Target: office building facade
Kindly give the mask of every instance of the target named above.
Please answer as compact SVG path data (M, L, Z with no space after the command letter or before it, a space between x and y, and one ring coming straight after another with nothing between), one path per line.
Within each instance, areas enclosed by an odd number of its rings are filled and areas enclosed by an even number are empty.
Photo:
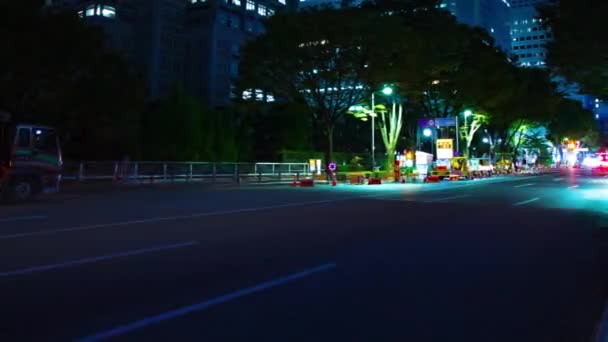
M459 22L469 25L483 28L494 38L496 45L506 52L510 51L511 47L509 27L510 13L511 6L509 1L505 0L443 0L439 7L451 12L457 18Z
M264 31L264 19L283 9L295 7L297 0L47 0L47 5L60 8L67 7L77 12L82 19L89 24L100 27L106 34L106 42L108 46L125 57L146 79L149 100L156 100L168 95L176 86L181 86L190 94L198 98L207 105L215 107L229 104L232 96L232 88L238 75L239 52L242 45L249 39Z
M520 66L531 67L541 67L545 66L546 50L546 44L552 37L551 29L546 29L543 24L543 19L538 17L538 13L536 7L547 2L546 0L511 0L511 18L510 22L511 44L511 54L517 57L517 62Z

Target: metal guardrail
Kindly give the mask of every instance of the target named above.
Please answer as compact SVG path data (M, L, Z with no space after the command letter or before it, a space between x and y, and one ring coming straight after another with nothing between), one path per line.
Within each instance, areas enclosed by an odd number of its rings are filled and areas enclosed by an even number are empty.
M305 163L222 163L200 162L173 162L151 161L115 161L101 162L84 161L80 162L65 162L62 174L62 180L83 182L88 181L124 181L147 182L194 181L228 182L255 181L259 182L268 181L288 181L292 177L309 176L309 165Z

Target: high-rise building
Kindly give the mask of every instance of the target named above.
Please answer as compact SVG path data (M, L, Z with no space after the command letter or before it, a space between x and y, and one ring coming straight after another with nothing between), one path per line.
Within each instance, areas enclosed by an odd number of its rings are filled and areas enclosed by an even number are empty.
M511 50L510 35L508 24L510 16L510 3L506 0L443 0L440 5L440 8L446 9L456 16L459 22L472 26L482 27L487 30L494 39L497 46L507 52Z
M264 32L263 19L272 15L288 5L287 0L190 0L191 4L187 8L185 25L187 34L187 71L186 86L191 92L214 106L221 106L229 103L235 81L238 76L238 69L241 47L249 39Z
M511 18L510 22L511 40L511 50L512 54L518 57L518 63L520 66L537 67L541 67L545 65L546 51L546 44L552 37L552 32L548 29L544 28L543 19L538 17L538 13L536 7L547 2L547 0L511 0Z
M325 6L330 7L339 8L343 6L359 6L364 0L299 0L299 4L298 7L302 9L306 9L307 8Z
M245 41L264 31L263 21L277 11L297 5L297 0L47 0L47 5L57 7L67 7L77 12L83 20L90 24L101 27L106 34L107 45L124 56L145 78L148 91L148 98L152 100L164 97L177 86L183 86L188 93L197 97L204 103L211 106L221 106L230 103L232 87L238 74L239 51Z

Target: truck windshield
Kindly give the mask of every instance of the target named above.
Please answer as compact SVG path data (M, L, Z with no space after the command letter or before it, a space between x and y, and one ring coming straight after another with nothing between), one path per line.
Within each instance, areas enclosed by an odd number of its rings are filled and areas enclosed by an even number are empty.
M34 135L34 148L41 151L50 152L57 152L57 136L55 130L46 128L34 128L32 131Z

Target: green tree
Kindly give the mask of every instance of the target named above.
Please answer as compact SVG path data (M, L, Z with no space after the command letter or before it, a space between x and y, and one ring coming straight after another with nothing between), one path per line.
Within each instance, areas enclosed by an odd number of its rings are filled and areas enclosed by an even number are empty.
M313 117L327 141L327 160L333 159L334 131L337 124L344 116L349 107L361 101L365 91L364 84L368 51L367 44L373 40L366 36L360 9L339 10L327 9L274 15L266 23L266 32L245 46L241 62L240 89L255 94L255 89L260 89L278 99L296 102L300 99L308 106Z
M140 133L139 118L144 102L144 85L131 71L123 59L105 49L103 33L95 27L85 25L75 13L58 11L48 11L43 5L43 1L30 0L0 1L0 40L5 48L0 55L0 107L12 113L16 121L27 121L56 126L62 133L65 144L64 151L68 158L98 159L119 158L125 154L138 155L140 148L138 143Z
M608 37L601 28L605 26L605 17L608 12L608 2L604 0L588 0L583 3L575 0L551 0L547 5L540 8L540 17L547 20L543 21L549 29L553 36L547 46L548 55L547 64L554 72L579 86L582 93L593 94L604 97L608 97Z
M499 101L490 112L488 125L491 131L495 133L501 141L499 145L501 152L509 152L516 151L519 145L514 143L523 128L537 125L548 124L559 103L562 99L562 95L557 92L556 84L552 80L547 70L536 68L519 68L513 67L513 83L505 85L503 89L508 96Z
M395 11L394 6L416 6L416 1L397 4L393 2L380 1L370 8L378 10L377 16L382 18L384 34L380 38L383 48L371 56L370 61L372 83L389 82L396 84L406 98L410 111L417 110L419 114L409 116L405 123L405 131L412 135L415 128L415 119L422 116L438 118L459 116L465 109L474 109L483 115L471 118L466 130L462 130L466 144L465 153L476 132L492 111L506 101L510 94L503 89L513 83L513 67L505 54L495 47L493 39L483 30L459 24L453 16L447 12L431 6L422 11L405 10ZM375 21L370 21L370 25L380 26ZM388 11L392 12L390 16L383 16Z
M395 152L403 124L403 105L400 103L393 102L389 110L387 111L381 110L379 115L380 119L380 127L381 135L385 148L387 156L386 166L386 170L391 170L395 157Z
M209 135L203 135L203 126L208 125L207 132L216 130L207 122L203 123L203 109L195 99L187 95L181 87L177 87L172 94L152 108L146 116L145 125L145 139L147 150L145 154L146 158L154 160L200 160L202 156L210 150L209 145L213 143L208 141Z
M459 131L462 139L464 143L463 150L463 155L468 158L470 154L470 148L474 137L477 132L483 125L487 123L488 119L488 115L477 113L473 113L470 118L465 118L465 120Z
M558 105L554 114L549 122L547 127L549 131L549 138L554 145L558 145L566 138L579 140L588 146L597 146L598 133L597 124L591 111L582 108L581 103L575 100L569 99L563 99Z

